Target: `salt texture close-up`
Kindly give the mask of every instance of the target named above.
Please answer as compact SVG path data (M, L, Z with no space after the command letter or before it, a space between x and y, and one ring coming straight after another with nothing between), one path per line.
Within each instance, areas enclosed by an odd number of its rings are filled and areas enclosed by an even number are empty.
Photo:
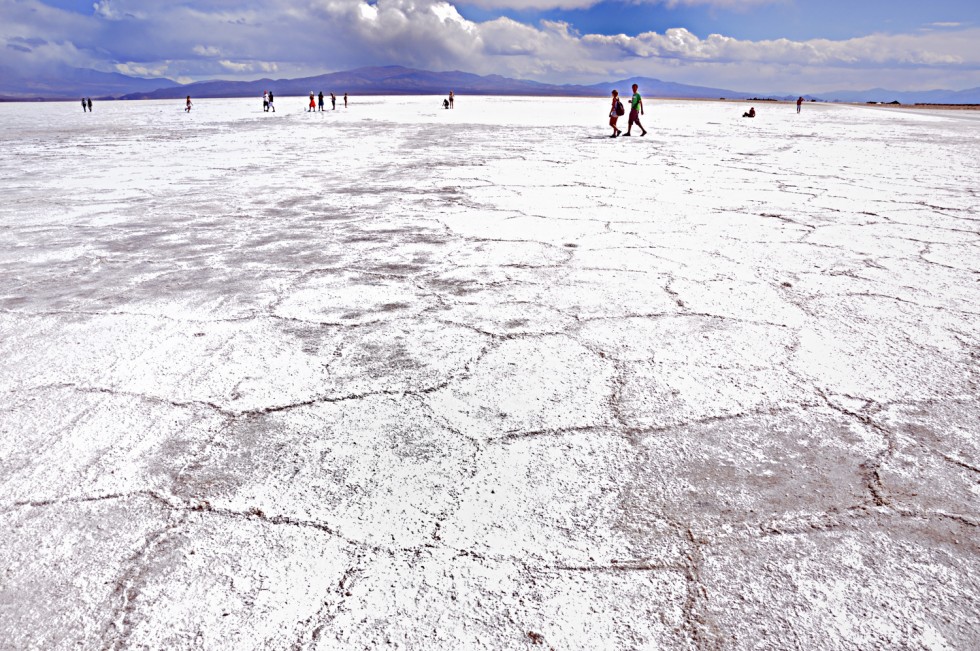
M451 112L436 97L352 97L349 108L308 114L303 97L276 97L277 113L264 113L257 99L196 99L188 114L182 100L97 102L90 114L70 103L0 104L0 649L976 649L980 643L980 122L975 111L935 111L821 104L757 103L755 120L741 118L750 103L644 99L646 136L609 139L608 99L457 97Z

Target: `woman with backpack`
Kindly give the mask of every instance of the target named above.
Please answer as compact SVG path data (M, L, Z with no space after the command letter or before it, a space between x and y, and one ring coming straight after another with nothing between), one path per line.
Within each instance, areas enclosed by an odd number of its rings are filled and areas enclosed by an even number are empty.
M609 137L614 138L620 135L621 131L617 127L618 118L626 112L619 98L618 91L613 89L612 94L612 103L611 110L609 114L609 124L612 128L614 133Z

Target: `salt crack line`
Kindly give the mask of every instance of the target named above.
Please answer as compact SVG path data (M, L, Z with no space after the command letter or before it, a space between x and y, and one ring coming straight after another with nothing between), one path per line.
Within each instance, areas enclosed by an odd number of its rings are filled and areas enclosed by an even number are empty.
M483 348L474 359L466 363L461 371L434 385L417 389L403 390L387 389L333 396L317 396L306 400L280 405L244 410L233 410L210 401L195 400L181 401L142 393L125 391L103 387L82 386L74 383L54 383L10 390L8 393L17 393L64 389L90 394L102 394L132 398L179 408L204 407L230 419L267 415L320 404L329 404L363 400L378 396L400 397L428 395L445 389L455 382L468 377L472 366L480 361L493 348L489 346Z
M40 311L25 311L0 308L0 313L19 316L38 318L50 316L79 316L102 317L134 317L148 319L164 320L179 323L205 324L218 323L238 323L265 318L265 315L256 311L246 316L236 317L205 319L198 319L177 317L161 314L119 311L54 310Z
M853 411L835 403L830 399L822 388L814 386L815 392L826 404L830 408L857 421L881 435L885 442L885 449L872 459L861 464L860 468L865 472L867 487L871 495L871 499L875 506L890 506L891 503L887 496L879 471L885 460L893 455L897 448L896 435L867 415Z

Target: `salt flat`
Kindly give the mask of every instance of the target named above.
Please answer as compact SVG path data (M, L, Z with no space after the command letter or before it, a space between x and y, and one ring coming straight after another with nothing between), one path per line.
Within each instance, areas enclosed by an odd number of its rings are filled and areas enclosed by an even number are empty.
M980 404L980 127L968 116L823 105L757 105L758 119L740 119L744 104L646 100L646 138L608 139L607 100L460 97L453 112L417 98L353 98L349 109L305 114L303 98L277 98L277 114L264 114L259 100L198 100L189 115L179 102L96 102L92 115L73 104L0 104L0 648L319 649L968 649L980 646Z

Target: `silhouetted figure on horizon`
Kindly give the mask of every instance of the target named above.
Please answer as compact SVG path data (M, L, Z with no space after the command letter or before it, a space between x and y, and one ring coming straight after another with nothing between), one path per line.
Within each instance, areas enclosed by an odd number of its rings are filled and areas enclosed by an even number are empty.
M745 118L752 118L756 117L756 112L754 108L755 107L751 107L749 111L744 113L742 117Z
M318 95L318 101L319 111L323 112L324 108L324 96L321 90Z
M348 95L345 91L344 96L344 107L347 108L348 106Z
M801 111L801 107L803 102L804 101L802 97L799 97L796 103L797 113L798 115Z
M87 101L87 107L89 112L92 112L93 108L93 104L91 98L88 98Z
M81 103L83 110L83 112L87 112L87 103L85 98L83 98L81 99Z
M332 91L330 94L332 106L332 110L336 110L336 97L335 95Z

